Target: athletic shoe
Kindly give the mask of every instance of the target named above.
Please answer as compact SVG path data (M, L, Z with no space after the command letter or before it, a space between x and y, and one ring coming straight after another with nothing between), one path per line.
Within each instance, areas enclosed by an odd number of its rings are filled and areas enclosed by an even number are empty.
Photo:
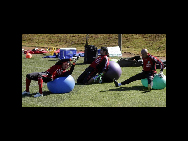
M24 91L23 93L22 91L22 95L30 95L30 92L28 92Z
M43 94L37 93L38 94L34 95L34 97L38 97L43 96Z
M118 85L118 83L115 79L114 77L114 83L116 87L120 87Z

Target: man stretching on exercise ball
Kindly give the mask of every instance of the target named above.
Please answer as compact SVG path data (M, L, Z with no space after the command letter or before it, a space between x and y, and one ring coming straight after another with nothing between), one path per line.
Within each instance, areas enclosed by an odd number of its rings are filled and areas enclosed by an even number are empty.
M160 66L160 70L161 68L159 75L159 77L162 77L163 76L163 72L164 66L162 62L157 58L154 56L149 54L147 50L148 49L142 49L141 54L142 54L143 64L143 71L141 73L137 74L134 76L133 76L126 80L120 83L118 83L114 78L114 83L116 87L118 87L122 85L128 84L134 81L143 79L147 78L148 80L148 90L149 92L152 88L153 84L153 79L155 74L157 73L156 68L156 64L157 62Z
M101 55L93 61L89 67L85 69L85 71L78 77L77 81L78 83L82 83L86 85L89 84L91 84L99 78L101 78L107 71L109 66L108 49L107 47L101 47ZM96 76L97 72L100 75Z
M71 75L74 69L76 60L73 62L72 67L70 61L72 60L70 59L63 59L61 60L60 60L54 65L44 72L37 72L31 73L26 75L26 90L22 93L22 97L24 95L30 95L29 88L31 81L32 80L38 81L39 89L39 93L38 93L33 97L38 97L43 96L42 90L43 82L44 81L46 83L54 80L59 77L63 77L66 76ZM66 69L67 69L71 66L70 70L67 71Z

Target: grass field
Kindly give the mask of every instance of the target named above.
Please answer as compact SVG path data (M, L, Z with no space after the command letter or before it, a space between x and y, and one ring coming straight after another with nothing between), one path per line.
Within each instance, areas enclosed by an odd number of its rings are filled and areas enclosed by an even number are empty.
M86 85L78 85L76 83L74 89L70 93L60 94L53 94L47 90L47 83L43 83L43 92L44 96L42 97L34 98L33 96L29 96L22 97L22 107L166 107L166 88L161 90L153 90L150 92L145 92L144 88L142 85L140 80L139 80L124 86L116 88L113 83L109 83ZM31 59L26 59L24 54L22 54L22 91L24 91L26 86L25 82L26 74L33 72L39 72L44 71L54 65L57 60L50 58L41 58L44 56L40 54L33 54ZM142 67L122 67L122 75L118 81L122 81L142 71ZM77 78L85 69L90 64L83 64L83 58L80 58L77 62L75 69L72 75L76 82ZM30 90L30 94L36 94L38 91L38 81L31 81ZM164 70L164 74L166 75L166 70Z

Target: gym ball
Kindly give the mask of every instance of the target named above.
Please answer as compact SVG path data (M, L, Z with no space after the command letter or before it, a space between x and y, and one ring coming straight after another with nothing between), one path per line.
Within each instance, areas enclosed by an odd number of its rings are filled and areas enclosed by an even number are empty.
M152 89L164 89L166 86L166 77L164 74L163 78L161 78L157 75L159 74L156 74L153 80L153 85ZM141 79L141 82L143 86L148 87L148 81L146 77L145 79Z
M31 58L33 56L29 53L27 53L26 56L26 58Z
M104 82L112 82L114 78L117 80L119 79L122 73L121 66L120 68L119 64L113 61L109 61L109 70L104 74L103 78L102 78Z
M48 82L47 85L47 86L50 92L51 91L53 93L68 93L74 89L75 83L74 78L70 75L66 77L61 77L57 78L53 81Z

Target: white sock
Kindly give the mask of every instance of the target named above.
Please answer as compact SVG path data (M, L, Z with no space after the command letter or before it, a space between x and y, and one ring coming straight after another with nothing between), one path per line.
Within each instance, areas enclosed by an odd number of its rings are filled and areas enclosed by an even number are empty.
M121 86L123 84L119 83L118 82L118 86Z

